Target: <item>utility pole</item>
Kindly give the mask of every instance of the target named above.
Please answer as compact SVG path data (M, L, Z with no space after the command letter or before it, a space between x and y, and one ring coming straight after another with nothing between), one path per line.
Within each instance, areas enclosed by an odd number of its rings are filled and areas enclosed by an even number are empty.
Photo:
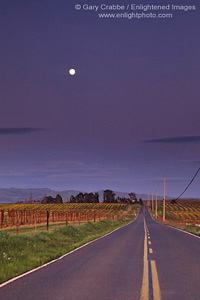
M164 188L163 201L163 221L165 221L165 175L164 177Z
M153 195L153 191L152 193L152 210L154 210L154 204Z
M149 195L148 193L148 200L147 205L150 206L150 202Z
M156 191L156 219L157 217L157 189Z

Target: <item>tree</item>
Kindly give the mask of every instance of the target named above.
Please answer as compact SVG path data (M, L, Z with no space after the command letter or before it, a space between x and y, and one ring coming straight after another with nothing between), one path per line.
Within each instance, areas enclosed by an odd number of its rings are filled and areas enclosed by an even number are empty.
M94 193L79 193L78 195L74 196L72 195L70 198L70 203L99 203L99 195L98 193L92 194Z
M85 193L84 196L84 202L87 203L94 203L94 194L92 193Z
M115 203L118 201L116 200L115 199L115 193L111 190L104 190L103 198L103 202L106 203Z
M55 202L53 203L63 203L63 199L62 199L61 195L57 194L56 199L55 197Z
M48 196L48 197L45 195L42 201L43 204L50 203L63 203L63 199L62 198L58 193L54 199L52 196Z
M134 192L130 192L132 193L129 193L130 201L132 203L137 203L137 198L135 193Z
M72 203L75 203L76 201L75 197L72 195L70 197L70 201L68 202Z
M79 194L75 196L76 202L77 203L84 203L84 195L81 191Z
M99 203L99 193L97 192L95 192L94 197L94 203Z

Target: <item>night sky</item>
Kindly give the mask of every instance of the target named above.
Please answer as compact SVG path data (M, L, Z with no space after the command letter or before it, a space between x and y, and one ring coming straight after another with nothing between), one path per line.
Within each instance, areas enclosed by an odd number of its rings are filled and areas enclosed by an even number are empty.
M16 187L20 188L37 187L47 187L59 190L73 189L87 191L95 191L108 188L117 191L149 193L157 189L159 195L163 194L163 176L166 175L166 192L168 196L178 197L200 166L200 6L199 1L180 0L134 1L135 4L148 4L160 5L175 4L196 6L196 10L182 11L173 11L173 18L146 18L140 19L116 18L102 18L93 10L75 9L76 4L102 5L102 1L62 0L0 0L0 179L0 187ZM200 197L200 173L184 196ZM126 5L132 2L112 0L105 3ZM69 68L74 68L76 72L75 76L68 75ZM102 13L117 13L107 10Z

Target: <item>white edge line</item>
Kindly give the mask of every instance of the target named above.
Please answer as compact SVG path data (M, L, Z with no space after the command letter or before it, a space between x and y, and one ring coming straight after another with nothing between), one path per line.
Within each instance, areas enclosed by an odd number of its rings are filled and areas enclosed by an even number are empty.
M156 220L152 217L150 212L149 211L150 217L151 215L152 220L159 224L160 224L170 227L170 228L178 230L184 233L192 236L200 239L200 237L196 235L191 233L178 228L172 226L167 224L161 223Z
M108 233L102 236L87 243L67 253L56 259L42 265L29 271L22 274L7 281L1 284L0 283L0 288L1 288L11 283L16 280L26 276L34 272L51 264L60 260L73 253L90 244L107 236L122 228L127 226L136 221L137 217L138 219L139 211L135 219L129 223L123 226L119 227ZM140 209L139 210L140 212Z
M170 225L165 224L167 225L166 226L173 228L187 234L200 239L200 237L196 235L191 233L178 228L174 227Z

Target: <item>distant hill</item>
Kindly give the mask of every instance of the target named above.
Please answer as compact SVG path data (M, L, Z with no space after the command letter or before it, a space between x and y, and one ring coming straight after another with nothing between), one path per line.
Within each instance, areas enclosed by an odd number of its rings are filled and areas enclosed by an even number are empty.
M33 200L40 201L42 200L45 194L48 196L56 197L57 194L60 194L62 197L64 202L68 202L70 199L71 195L75 196L79 193L84 191L67 190L63 191L58 191L47 188L30 188L26 189L16 188L0 188L0 203L14 203L18 202L23 201L30 198L31 194L33 199ZM114 192L116 196L114 197L128 197L128 193L115 191ZM148 195L144 194L140 194L136 193L137 199L142 198L142 200L147 200ZM101 191L98 191L99 195L99 198L100 202L103 202L103 190L99 190ZM158 200L162 200L163 198L162 196L158 196ZM172 198L166 197L166 199L170 199Z
M78 191L71 190L63 191L58 191L52 190L48 188L27 188L29 189L12 188L4 189L6 188L0 188L0 203L15 203L21 201L25 201L25 200L30 198L31 194L33 199L34 200L39 201L43 200L43 198L45 194L48 196L56 197L57 194L60 194L62 197L64 202L70 201L69 200L71 195L76 195L80 192Z

